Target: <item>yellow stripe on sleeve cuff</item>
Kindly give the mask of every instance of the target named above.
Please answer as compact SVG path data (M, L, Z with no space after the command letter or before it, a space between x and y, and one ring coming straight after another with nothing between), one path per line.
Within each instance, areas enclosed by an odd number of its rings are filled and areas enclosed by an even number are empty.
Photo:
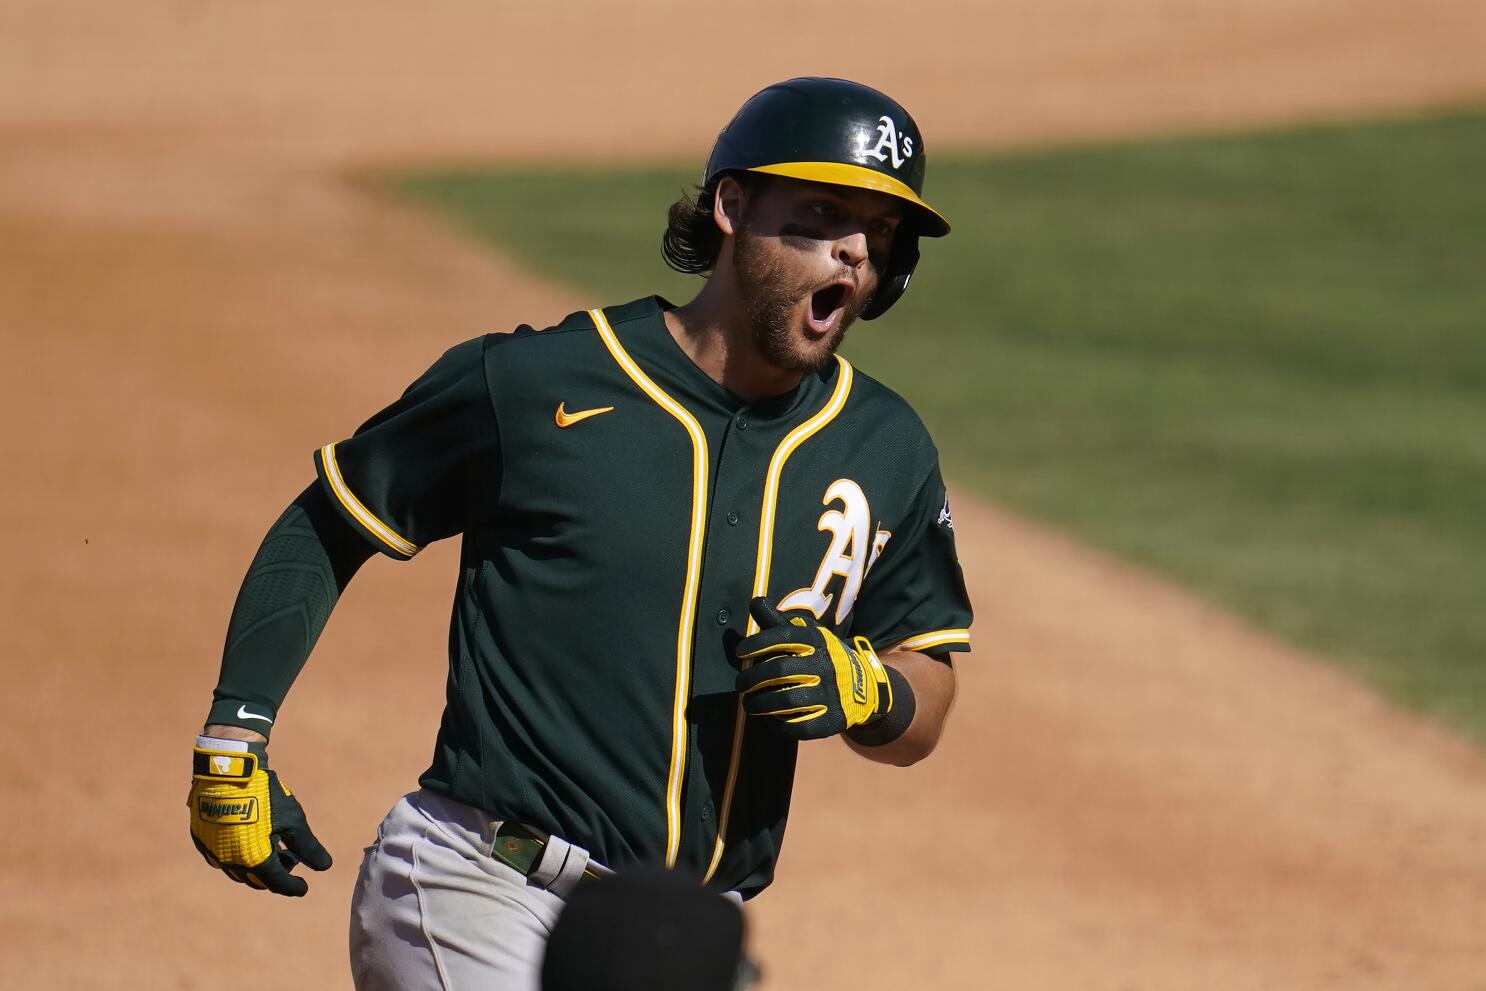
M906 651L921 651L951 644L970 644L970 631L966 629L949 629L915 635L893 645L887 652Z
M335 443L322 446L320 453L325 475L335 496L348 513L370 533L397 554L409 558L418 553L419 547L401 536L363 505L346 484L335 457Z

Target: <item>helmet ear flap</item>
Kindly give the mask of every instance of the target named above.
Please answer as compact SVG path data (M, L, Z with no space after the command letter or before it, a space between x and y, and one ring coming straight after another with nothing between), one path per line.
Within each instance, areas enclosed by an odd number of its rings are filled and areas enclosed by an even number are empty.
M920 256L918 244L919 236L915 233L905 233L896 238L890 253L887 268L881 277L877 291L860 315L863 320L872 320L882 315L901 297L906 290Z

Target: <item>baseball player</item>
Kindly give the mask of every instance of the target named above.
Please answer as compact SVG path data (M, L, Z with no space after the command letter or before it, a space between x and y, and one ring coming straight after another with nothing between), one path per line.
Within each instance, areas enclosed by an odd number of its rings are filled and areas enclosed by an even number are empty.
M769 87L748 100L717 138L696 196L672 205L661 250L672 267L708 276L697 296L681 307L656 297L572 314L553 327L487 335L452 347L399 398L349 437L315 452L316 479L272 526L247 574L229 625L220 678L194 757L190 832L205 860L239 882L285 895L306 893L295 865L330 866L296 798L269 767L265 748L286 694L346 584L374 551L404 561L435 540L463 535L450 635L447 701L429 769L384 820L362 863L351 919L352 972L358 989L537 988L543 943L567 894L589 879L640 863L687 868L713 889L749 899L770 884L783 840L799 741L836 737L872 760L907 766L934 749L955 692L950 652L968 650L970 615L935 447L908 404L835 353L850 323L883 315L908 287L922 237L945 236L949 224L922 199L926 149L914 120L888 96L851 81L803 77Z

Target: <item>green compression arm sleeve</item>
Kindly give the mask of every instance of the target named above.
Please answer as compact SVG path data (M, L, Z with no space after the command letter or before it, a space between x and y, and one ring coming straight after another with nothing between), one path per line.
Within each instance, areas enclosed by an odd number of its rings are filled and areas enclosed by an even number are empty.
M269 735L279 707L325 625L340 594L361 565L374 553L370 545L342 519L319 484L313 482L283 513L268 532L245 576L229 624L220 675L206 723L239 726Z

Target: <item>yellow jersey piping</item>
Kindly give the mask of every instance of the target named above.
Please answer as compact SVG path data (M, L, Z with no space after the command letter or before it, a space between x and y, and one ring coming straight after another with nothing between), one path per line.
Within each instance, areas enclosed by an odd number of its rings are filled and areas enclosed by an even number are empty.
M335 456L335 442L321 448L321 460L333 493L347 511L369 532L387 546L399 554L410 558L418 553L419 547L401 536L363 505L351 490L343 478Z
M778 490L784 465L798 447L833 420L844 407L852 386L854 371L850 363L838 355L839 375L835 390L828 401L817 413L790 432L777 447L770 461L763 494L753 596L767 595L772 555L772 539L777 507ZM729 769L717 818L718 830L713 855L703 880L710 880L719 865L724 848L730 812L740 761L746 716L740 700L735 713L735 723ZM756 622L750 617L747 627L747 636L759 631Z
M600 308L588 311L605 346L624 372L655 402L682 424L690 436L694 457L694 477L691 526L688 545L687 568L676 641L675 690L673 702L673 734L665 801L667 822L666 867L674 867L679 849L681 820L680 801L687 745L685 708L688 700L692 642L701 572L702 550L706 528L709 461L705 434L695 417L660 388L626 352Z
M915 635L899 642L888 649L888 653L899 651L919 651L953 643L970 643L970 633L969 629L950 629Z

